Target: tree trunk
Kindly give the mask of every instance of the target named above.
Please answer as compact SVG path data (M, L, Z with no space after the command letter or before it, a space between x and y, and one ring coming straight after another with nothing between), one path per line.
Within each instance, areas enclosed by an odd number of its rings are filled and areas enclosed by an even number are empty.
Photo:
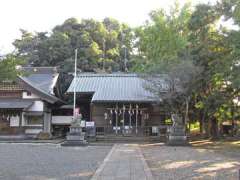
M186 133L189 134L190 134L190 125L188 113L189 111L189 97L187 97L186 99L186 103L185 118L185 123ZM188 126L189 123L189 128Z
M218 130L218 123L216 118L214 116L211 120L211 126L210 130L211 136L213 139L217 139L219 135Z
M234 114L235 116L234 111L234 104L231 109L232 119L232 130L231 135L234 136L235 134L235 119Z
M204 119L204 129L205 133L204 131L204 137L209 138L210 136L210 121L208 119Z
M210 122L208 118L208 116L206 116L206 112L204 110L203 113L202 119L203 127L203 134L205 138L209 138L210 134Z
M204 133L204 121L203 117L204 119L202 111L199 112L199 116L200 130L200 134L203 135Z

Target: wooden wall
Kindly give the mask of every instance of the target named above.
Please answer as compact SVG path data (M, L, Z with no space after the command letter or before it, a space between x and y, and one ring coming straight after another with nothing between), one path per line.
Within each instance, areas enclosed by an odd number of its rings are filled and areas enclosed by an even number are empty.
M168 117L161 107L161 105L143 104L138 105L140 106L138 107L147 109L144 111L147 112L149 115L149 119L145 121L145 126L157 126L162 125L164 124L164 120ZM112 108L115 107L115 104L111 103L98 103L96 104L91 104L90 112L91 116L91 120L94 121L96 126L99 127L105 127L109 125L107 121L104 118L104 114L105 112L109 113L109 112L108 108Z
M107 123L105 119L104 118L104 113L109 111L106 109L112 106L111 104L104 103L106 104L91 104L90 107L91 120L94 121L96 126L98 127L102 127L107 126Z

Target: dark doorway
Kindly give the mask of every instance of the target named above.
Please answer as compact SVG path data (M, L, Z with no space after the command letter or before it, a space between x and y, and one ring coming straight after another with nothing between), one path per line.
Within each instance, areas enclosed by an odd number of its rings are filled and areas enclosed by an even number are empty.
M76 106L80 108L80 112L82 115L83 120L88 121L90 121L90 103L80 103L82 104L76 104L78 105Z
M78 94L77 97L76 105L79 109L80 107L80 112L82 115L83 120L88 121L92 120L91 119L90 114L90 107L92 96L92 94Z

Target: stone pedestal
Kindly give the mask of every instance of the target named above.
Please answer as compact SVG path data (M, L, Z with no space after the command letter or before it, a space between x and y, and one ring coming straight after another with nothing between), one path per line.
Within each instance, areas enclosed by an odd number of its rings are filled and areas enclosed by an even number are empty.
M85 138L85 132L82 131L81 118L79 119L75 119L77 120L73 121L71 126L70 127L70 131L67 135L66 137L66 141L60 145L65 146L84 146L88 144L88 143Z
M185 128L184 123L183 123L181 118L180 117L176 115L172 115L172 119L173 123L172 127L169 129L167 143L169 145L178 146L176 145L185 146L183 145L188 145L188 144Z
M86 140L85 139L85 132L82 132L82 127L78 126L72 126L70 127L70 131L67 135L66 140L62 145L63 146L84 146L88 144Z

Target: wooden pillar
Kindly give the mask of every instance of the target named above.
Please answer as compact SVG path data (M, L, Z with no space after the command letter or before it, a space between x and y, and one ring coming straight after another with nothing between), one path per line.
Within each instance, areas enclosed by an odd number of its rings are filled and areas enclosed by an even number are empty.
M123 104L123 131L125 128L125 106Z
M135 130L137 135L138 133L138 105L136 103L136 129Z
M46 103L44 104L43 119L43 132L51 134L51 110L48 108Z
M143 116L144 116L143 110L142 109L140 115L141 113L141 127L145 127L142 125L144 124L144 120Z
M130 127L132 130L132 107L130 103L129 112L129 121Z
M21 132L22 134L23 132L23 130L22 125L23 127L22 118L22 112L23 114L22 110L19 114L19 128Z
M94 106L93 103L90 103L90 121L93 121L93 110Z
M25 126L25 120L24 116L25 112L23 111L21 114L21 126Z
M51 133L51 112L46 111L45 113L44 111L44 117L43 128L43 132L50 133Z
M22 112L20 112L19 117L19 128L23 127L22 126Z

